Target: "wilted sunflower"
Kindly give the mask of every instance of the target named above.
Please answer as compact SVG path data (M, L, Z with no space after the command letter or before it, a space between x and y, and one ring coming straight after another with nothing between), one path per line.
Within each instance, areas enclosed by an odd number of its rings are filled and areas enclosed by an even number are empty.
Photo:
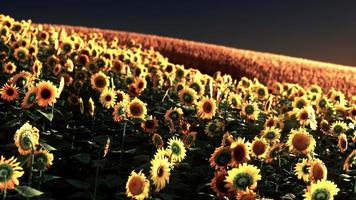
M101 71L97 73L92 75L91 78L91 82L92 88L96 90L101 92L106 88L109 86L109 77L102 72Z
M33 167L38 170L40 171L44 171L48 169L49 167L53 165L53 163L54 157L52 153L51 153L47 150L39 150L34 152L34 158ZM30 159L29 165L31 164L31 160Z
M137 200L142 200L149 197L149 192L150 182L147 180L145 175L144 175L141 170L138 174L134 171L132 171L127 181L126 186L126 191L127 197L129 197L133 198Z
M169 182L170 174L170 170L171 170L169 161L165 158L163 157L159 157L161 158L154 158L151 162L151 167L150 174L151 174L150 178L156 187L155 191L158 192L166 186Z
M21 104L21 106L23 109L27 109L33 106L35 102L36 98L36 87L30 87L26 93Z
M52 82L48 81L40 81L36 86L36 101L39 106L44 107L48 106L48 105L52 106L55 102L56 104L56 100L59 96L58 95L58 89L54 86Z
M228 174L227 173L225 170L219 170L221 171L217 171L214 173L214 177L211 181L210 185L212 189L217 195L217 196L221 198L228 195L229 194L228 187L226 187L226 183L225 181Z
M183 113L184 114L182 109L180 108L173 107L175 108L171 108L167 110L164 116L165 120L168 121L176 122L181 121L179 120L183 117Z
M10 85L6 83L0 90L1 98L6 101L10 101L9 102L13 101L17 99L19 95L19 91L18 87L15 86L17 85L11 84Z
M158 125L158 121L155 117L152 119L146 120L146 121L141 123L141 127L144 131L145 132L150 133L154 133L157 129Z
M250 155L250 144L249 142L245 142L245 138L239 138L241 137L237 138L230 146L232 154L232 162L231 166L232 166L236 167L246 162L251 159L250 158L249 153Z
M274 144L269 148L267 153L266 156L266 162L269 163L270 163L277 159L277 158L281 153L283 149L284 145L283 143L278 143Z
M221 146L217 148L216 148L214 152L211 155L209 159L210 165L213 168L217 169L221 168L225 168L230 165L232 165L232 160L231 149L228 147Z
M320 180L326 180L327 178L327 169L324 163L319 159L315 159L310 162L310 171L309 169L310 174L309 177L311 182L316 182Z
M187 133L187 134L183 136L183 141L186 148L189 148L194 145L196 138L197 132L191 132Z
M31 153L39 143L39 130L35 127L34 127L27 122L21 126L16 132L14 136L14 142L15 144L18 148L18 150L21 155L25 155Z
M147 114L147 111L146 104L136 97L134 99L129 102L126 106L126 111L127 117L132 118L137 118L144 119Z
M11 158L6 160L5 157L1 156L0 163L0 190L4 191L5 187L7 189L14 189L16 185L19 185L19 181L18 179L23 176L24 172L22 167L20 165L21 163L16 161L18 160L12 156Z
M152 142L155 146L155 147L160 150L157 151L161 150L162 146L163 148L164 142L162 138L159 134L156 133L152 135Z
M338 136L339 135L346 132L348 128L347 124L345 122L337 121L333 123L332 124L330 129L333 134Z
M266 128L262 130L260 136L261 134L261 137L265 138L268 142L272 143L276 143L280 141L279 140L281 135L281 130L279 128L273 127L266 127Z
M290 152L298 154L307 154L313 152L316 144L316 142L312 135L309 134L306 129L302 128L298 128L300 129L292 129L288 137L287 146L288 144Z
M347 149L348 147L348 143L347 136L343 133L339 135L338 138L338 146L340 150L340 151L344 153Z
M180 162L185 158L186 154L186 150L184 146L184 143L179 139L175 137L169 139L168 144L168 149L171 150L172 156L171 155L172 162Z
M8 74L11 74L15 72L17 68L15 64L13 62L9 62L5 64L4 63L3 68L4 72Z
M216 112L216 105L215 100L211 98L203 97L197 104L197 113L200 118L205 119L212 119Z
M114 107L116 99L116 93L113 89L109 88L107 88L103 90L100 95L100 101L104 108L105 107L107 109Z
M254 103L248 102L247 102L243 104L242 107L241 111L241 115L246 117L247 119L252 120L256 120L258 117L260 113L260 111L258 107L257 103L253 102Z
M295 173L296 176L297 174L297 178L306 182L307 182L311 179L309 179L310 171L310 167L311 163L310 160L306 159L303 159L302 162L300 162L296 164L294 169Z
M356 150L353 150L347 157L344 162L343 166L343 170L348 171L353 167L356 166Z
M120 102L120 103L115 104L114 106L114 110L112 114L113 116L114 121L119 122L121 122L125 117L125 105L124 107L123 103Z
M252 165L245 163L236 168L234 168L228 171L228 175L225 180L227 184L226 185L229 189L230 192L236 192L242 190L246 191L248 189L255 189L257 186L257 181L261 180L260 170L256 167Z
M257 200L257 195L253 190L247 189L246 191L242 190L238 191L236 196L236 200Z
M195 104L196 101L198 97L197 96L197 92L191 88L188 88L186 87L184 88L178 92L178 97L179 95L180 102L188 105L192 105Z
M261 158L265 158L268 148L268 144L264 138L261 138L255 137L253 141L252 140L251 148L251 152L253 157Z
M339 192L339 190L336 185L332 182L327 180L324 180L313 183L307 188L306 192L303 196L305 197L304 200L333 200L335 195Z

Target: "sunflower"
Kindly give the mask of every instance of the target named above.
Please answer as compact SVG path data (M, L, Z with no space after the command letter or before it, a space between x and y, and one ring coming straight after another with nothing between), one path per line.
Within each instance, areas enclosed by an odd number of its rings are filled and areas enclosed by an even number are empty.
M315 103L316 107L316 111L319 113L325 113L329 107L329 100L326 96L322 95L318 98L317 99Z
M128 103L130 100L130 98L128 94L120 90L117 90L116 93L116 98L117 96L116 101L119 102Z
M216 105L215 100L211 98L203 97L197 104L197 112L199 117L203 119L212 119L216 112Z
M11 84L10 85L6 83L0 90L1 98L6 101L10 101L9 102L13 101L17 99L19 95L19 91L18 87L15 86L17 85Z
M306 182L310 181L309 180L310 170L311 161L307 159L303 159L302 162L300 162L296 164L294 169L295 173L296 176L297 174L297 178Z
M228 175L225 180L226 184L227 188L228 187L230 192L236 192L242 190L246 191L248 189L255 189L257 186L257 181L261 180L260 170L256 167L255 166L244 163L237 168L234 168L228 171Z
M186 154L186 150L184 146L184 143L179 139L174 137L170 139L169 138L168 145L168 149L171 150L172 155L171 158L173 162L180 162L185 158Z
M35 102L36 98L36 87L30 87L26 93L21 104L21 106L23 109L27 109L33 106Z
M300 154L307 154L313 151L314 151L315 146L316 144L315 140L312 135L309 134L306 129L302 128L298 128L300 129L292 129L289 135L288 139L287 144L289 147L290 152Z
M107 109L114 107L116 99L116 93L113 89L109 88L107 88L103 90L100 95L100 101L103 106Z
M226 188L226 184L225 180L228 174L227 173L225 170L222 170L215 172L214 177L211 181L210 185L212 189L217 195L217 196L221 198L228 195L229 193L227 186Z
M273 127L268 127L262 130L260 135L262 135L260 136L264 138L270 143L275 143L279 142L279 141L281 134L281 130L278 128L271 126Z
M232 154L232 162L231 166L232 166L236 167L243 163L247 162L250 158L249 153L250 155L250 144L249 142L245 142L245 138L237 138L230 146Z
M296 113L296 117L299 122L302 126L305 126L309 125L312 130L316 130L317 126L317 120L316 122L315 112L312 106L304 106L304 107L300 109L296 109L295 111Z
M255 137L253 141L252 140L251 149L252 156L259 158L265 158L268 148L268 143L264 140L266 139L262 138Z
M191 88L186 88L186 87L184 88L178 92L178 95L181 103L183 103L187 105L191 105L195 104L196 101L198 97L197 96L197 92Z
M356 166L356 150L353 150L347 157L344 162L343 166L343 170L348 171L353 167Z
M128 178L126 185L126 191L127 197L129 197L133 198L137 200L142 200L149 197L149 192L150 182L147 180L145 175L144 175L141 170L138 174L134 171L133 170Z
M52 106L55 102L56 104L56 98L58 98L58 89L54 86L52 82L48 81L40 81L36 86L36 100L38 105L42 107L45 107L49 105Z
M23 176L24 172L22 167L20 166L20 162L17 162L17 159L13 157L10 157L12 158L6 160L5 157L1 156L0 163L0 190L4 191L4 189L14 189L16 185L19 185L19 181L18 179Z
M16 70L17 69L16 65L12 62L9 62L5 64L4 63L3 68L4 72L8 74L13 74Z
M216 148L214 152L212 153L210 159L209 157L210 166L213 168L217 169L221 168L225 168L230 165L232 164L232 160L231 149L228 147L221 146L217 148Z
M242 100L241 94L231 93L230 92L228 99L228 103L232 108L239 109L241 108Z
M200 96L204 94L204 87L200 80L200 78L197 78L197 79L193 81L189 84L189 88L193 89L196 93L199 97Z
M333 90L330 90L329 95L328 93L329 98L334 104L335 105L340 105L342 106L346 104L346 100L345 95L340 91L336 91L335 89L331 89Z
M101 92L109 86L109 77L102 72L101 71L97 73L96 73L91 76L91 82L92 88L100 92Z
M307 107L309 104L310 103L306 96L302 96L304 97L295 97L292 103L292 106L293 108L302 109L303 107Z
M307 188L306 192L303 196L305 197L304 200L333 200L335 195L339 192L339 188L338 190L337 185L330 181L326 180L322 180L315 183L313 183Z
M166 122L167 121L178 122L183 117L183 113L184 114L182 109L180 108L173 107L175 108L171 108L167 110L164 116Z
M221 142L221 146L230 146L234 141L234 137L230 134L232 133L227 132L223 134Z
M186 148L189 148L194 145L196 138L197 132L190 132L186 134L183 137L183 141Z
M165 158L161 157L162 158L156 158L151 161L151 167L150 174L151 174L150 178L153 182L156 187L155 191L158 192L162 189L169 183L170 171L171 170L169 161Z
M157 129L158 125L158 121L155 117L152 119L146 120L146 121L141 123L141 128L145 131L143 132L150 133L154 133Z
M257 103L253 102L254 103L248 102L247 102L242 105L241 115L246 117L247 119L252 120L256 120L258 117L260 113L260 111L257 105Z
M280 119L276 116L271 116L267 118L264 124L264 128L270 127L274 127L272 126L280 128L279 126L280 122Z
M263 100L268 98L269 94L266 86L263 85L259 83L258 83L253 86L253 90L260 100Z
M32 152L32 151L39 143L39 130L35 127L34 127L27 122L24 125L17 130L14 136L14 140L15 144L18 148L19 153L23 155L25 155Z
M348 145L347 136L343 133L339 135L338 138L338 146L340 150L340 151L344 153L347 149Z
M311 182L316 182L320 180L326 180L327 178L327 169L324 163L320 159L316 159L310 162L310 173L309 177Z
M163 146L164 144L164 142L162 138L159 134L155 133L152 135L152 142L156 148L160 150Z
M33 167L38 170L40 171L44 171L48 169L49 167L53 165L53 163L54 157L52 153L51 153L47 150L39 150L34 152L34 158ZM31 164L31 160L30 159L29 165Z
M338 136L339 135L346 132L348 128L347 124L345 122L337 121L333 123L332 124L330 130L331 130L331 134L332 132L333 134Z
M13 54L15 58L21 62L25 62L28 58L29 57L29 53L27 49L23 47L20 47L16 49Z
M166 159L170 160L172 155L172 151L170 149L158 148L157 151L154 156L154 159L161 158L168 158ZM158 133L157 135L159 136ZM163 147L163 144L162 145Z
M241 190L237 192L236 199L237 200L256 200L257 198L257 194L251 190L247 189L246 191Z
M41 74L42 66L42 62L38 61L40 60L35 60L35 61L32 66L32 70L33 76L37 77Z
M147 111L146 104L136 97L128 103L126 107L126 112L128 117L131 118L137 118L144 119L147 113Z
M8 82L8 83L18 85L16 86L22 87L20 88L27 87L25 88L32 86L32 74L28 72L24 71L22 71L16 74L12 77L11 78Z
M142 78L137 78L135 82L136 86L137 89L141 92L146 88L147 84L146 80Z

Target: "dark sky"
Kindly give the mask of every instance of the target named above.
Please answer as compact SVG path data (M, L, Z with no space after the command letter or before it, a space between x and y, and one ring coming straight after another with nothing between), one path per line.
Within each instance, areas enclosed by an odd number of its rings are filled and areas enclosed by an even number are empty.
M0 0L0 13L7 14L18 19L30 19L38 23L49 23L79 25L112 29L116 29L181 38L241 48L282 54L356 66L356 1L338 0L331 1L325 0L316 1L312 0L297 0L225 1L221 0L211 1L192 1L146 0L141 1L133 0L117 1L101 0L93 1L89 0L85 1L65 0L61 1L39 0Z

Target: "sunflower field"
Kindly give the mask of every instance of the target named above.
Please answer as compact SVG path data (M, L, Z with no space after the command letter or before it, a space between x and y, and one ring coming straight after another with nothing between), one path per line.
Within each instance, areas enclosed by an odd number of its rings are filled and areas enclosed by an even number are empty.
M0 193L2 199L90 199L94 200L115 199L154 199L158 200L185 199L234 199L243 200L264 199L347 200L356 199L356 128L356 96L346 96L335 88L327 91L317 85L304 88L297 84L276 82L271 85L264 85L257 80L244 77L239 80L217 72L211 77L187 66L172 63L153 48L145 48L133 41L127 44L120 43L120 38L107 38L98 33L86 34L53 27L45 28L40 25L33 25L30 20L17 21L8 16L0 15L0 118Z

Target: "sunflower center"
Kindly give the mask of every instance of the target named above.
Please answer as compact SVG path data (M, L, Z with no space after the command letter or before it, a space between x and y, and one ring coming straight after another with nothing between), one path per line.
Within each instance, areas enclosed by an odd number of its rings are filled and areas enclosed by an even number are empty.
M318 188L320 189L317 189L313 192L312 197L311 199L314 200L329 200L330 198L330 192L326 189L322 188Z
M169 116L170 116L170 117L173 121L178 119L179 115L177 111L172 111Z
M233 181L233 185L235 188L245 190L245 189L253 184L253 179L251 175L247 173L240 173L235 176Z
M266 146L264 142L260 141L256 141L254 144L252 150L253 148L253 152L257 155L260 155L264 153L266 150Z
M27 78L25 77L21 77L16 81L16 85L20 86L21 87L25 86L27 82Z
M263 88L259 88L261 89L258 89L258 93L260 96L264 96L266 94L264 89Z
M105 98L106 101L108 102L112 100L112 99L111 95L106 95Z
M141 89L144 87L144 83L141 81L140 81L137 86L140 90Z
M4 182L9 180L9 178L10 180L13 174L13 170L11 166L9 164L3 163L4 164L0 164L0 183L4 183Z
M193 99L192 95L188 93L184 93L183 96L183 100L188 103L190 103L194 100Z
M245 108L245 112L249 115L253 114L254 110L254 107L251 105L247 105Z
M334 132L339 134L343 132L343 127L339 125L336 125L333 130L334 130Z
M144 182L141 178L137 177L133 177L130 182L129 185L129 189L133 196L141 194L144 190Z
M9 96L11 96L15 94L15 93L14 89L10 88L6 90L6 94Z
M95 82L95 86L99 88L104 88L106 85L106 79L103 77L97 77L94 82Z
M19 51L17 54L17 55L19 58L20 59L24 59L25 57L25 53L23 51Z
M219 174L216 180L216 187L218 190L219 191L222 193L224 193L224 194L228 192L228 190L225 186L226 184L225 180L226 176L226 174L221 174L220 176Z
M304 165L302 168L303 173L305 174L309 174L309 166L308 165Z
M299 151L303 151L307 149L309 146L311 142L311 140L308 135L304 134L298 134L294 136L292 140L293 147Z
M136 104L133 105L130 107L130 111L133 116L139 116L141 113L141 107L138 105L134 105Z
M236 146L233 150L233 156L235 160L239 163L240 163L244 160L246 156L246 152L244 147L243 145L240 145Z
M159 166L157 170L157 175L158 177L162 177L164 173L164 171L163 166Z
M324 168L319 164L317 164L313 167L312 172L312 173L314 181L321 180L324 178L325 173L324 172Z
M194 83L189 86L196 91L198 94L201 90L200 86L196 83Z
M229 151L224 150L220 152L219 152L216 157L215 159L215 163L219 166L226 166L227 164L231 159L231 155Z
M308 113L306 112L302 112L300 115L300 119L303 120L309 119L308 118Z
M356 109L353 109L351 112L351 116L356 116Z
M22 148L26 150L32 148L32 140L31 133L29 132L27 133L25 133L21 138L20 143Z
M36 93L34 92L30 94L28 98L27 103L33 103L36 97Z
M206 113L208 113L212 112L212 104L209 102L204 102L203 107L203 111Z
M46 88L42 90L40 94L42 99L50 99L52 95L52 94L51 90L50 90Z
M326 101L327 100L323 99L319 101L319 105L321 108L325 107L326 103Z
M35 162L35 167L40 170L45 170L46 168L46 167L48 160L47 156L43 153L39 153L41 154L36 154L34 158Z
M181 151L181 149L179 145L175 143L173 143L171 147L172 153L176 155L179 155Z
M347 145L347 140L346 140L343 138L339 139L342 140L340 142L340 146L342 149L346 149Z
M296 105L298 109L299 108L300 109L304 107L305 106L305 102L303 101L298 101Z
M154 127L154 124L152 120L149 120L145 122L145 127L150 129Z
M267 139L272 140L275 138L276 134L272 131L268 132L266 135Z

